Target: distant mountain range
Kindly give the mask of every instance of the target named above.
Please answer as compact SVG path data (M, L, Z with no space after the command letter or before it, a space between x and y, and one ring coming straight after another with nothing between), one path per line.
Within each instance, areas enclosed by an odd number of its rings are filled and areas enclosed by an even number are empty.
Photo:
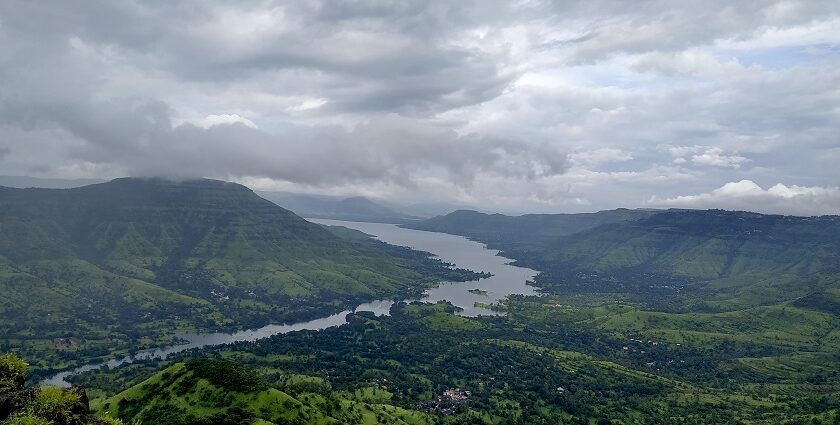
M518 216L511 216L500 214L490 214L469 210L460 210L444 215L405 225L405 227L421 230L441 232L465 236L491 245L500 244L506 245L520 243L530 244L546 243L559 237L572 234L604 224L643 218L655 213L655 210L640 210L619 209L592 213L566 214L530 214Z
M419 217L404 213L364 197L337 197L321 195L302 194L285 192L267 192L259 191L258 194L264 198L292 211L303 217L368 222L393 223L406 223L421 219Z
M15 188L45 188L62 189L79 187L92 184L102 183L108 180L98 179L72 179L50 178L41 178L26 176L0 176L0 186Z

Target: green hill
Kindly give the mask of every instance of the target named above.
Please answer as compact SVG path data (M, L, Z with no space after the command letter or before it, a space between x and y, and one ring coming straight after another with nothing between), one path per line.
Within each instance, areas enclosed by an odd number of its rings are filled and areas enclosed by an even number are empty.
M557 289L574 284L573 292L582 290L643 292L650 291L674 295L696 293L706 300L706 305L726 309L746 307L787 301L839 285L840 279L840 217L792 217L717 210L701 211L672 210L658 213L642 219L604 225L560 238L542 246L540 251L522 255L521 261L546 272L538 279L541 284Z
M17 189L0 187L0 292L0 347L17 348L40 367L106 354L110 350L131 344L152 345L170 341L164 335L175 330L245 327L305 318L336 311L358 301L419 291L445 273L449 279L453 271L421 254L364 239L343 237L277 206L240 185L210 180L174 182L157 179L125 179L71 189ZM52 355L48 363L40 362L44 353Z
M107 400L100 405L100 410L121 419L126 423L170 425L205 424L368 424L385 423L397 425L418 425L434 423L430 416L420 412L408 410L345 392L334 392L322 379L296 376L285 377L275 386L264 381L258 374L235 362L225 360L197 359L182 363L177 363Z
M753 306L791 300L810 295L809 301L832 309L832 298L821 291L837 286L840 279L840 216L797 217L717 210L613 210L587 214L529 215L515 217L460 211L409 225L413 228L459 234L487 243L522 264L541 271L536 284L546 290L568 293L589 292L624 292L659 303L676 301L671 297L661 298L664 294L681 296L689 292L701 294L707 308L729 308Z

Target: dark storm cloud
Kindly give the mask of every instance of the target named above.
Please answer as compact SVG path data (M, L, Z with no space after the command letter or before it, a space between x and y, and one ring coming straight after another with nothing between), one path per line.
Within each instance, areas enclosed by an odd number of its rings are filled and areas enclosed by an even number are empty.
M428 113L487 100L497 96L516 75L507 69L505 51L488 52L458 44L459 33L475 23L474 12L480 16L489 3L451 5L445 2L409 2L386 4L362 2L256 2L235 4L200 2L172 5L166 2L62 2L50 5L11 1L2 10L4 29L21 46L45 51L65 49L68 37L75 37L94 48L109 50L118 58L150 70L161 70L183 81L227 82L241 80L282 78L291 74L296 83L265 84L265 91L279 93L302 92L331 98L329 111L375 111ZM492 8L509 9L502 2Z
M66 155L85 162L117 165L131 174L178 177L215 176L259 176L312 185L321 185L354 182L388 182L409 187L413 185L413 179L427 170L439 171L458 184L470 185L474 175L480 172L527 179L562 173L566 159L562 152L546 152L532 153L521 143L475 136L460 136L450 129L391 115L371 120L348 129L338 126L290 127L281 136L237 123L216 125L204 129L188 123L172 127L169 106L161 102L135 99L123 99L118 101L46 105L38 103L5 103L0 115L12 122L25 123L29 127L59 127L84 143L67 149Z
M13 88L0 97L0 120L7 125L29 128L58 128L83 142L66 150L68 155L84 162L113 164L133 174L248 176L261 176L312 184L379 180L410 186L414 175L425 170L440 170L460 184L469 184L475 172L485 171L524 178L562 172L562 156L556 155L546 164L518 143L485 137L457 135L454 130L394 116L376 117L349 128L333 126L292 126L279 135L238 125L201 128L188 124L174 126L169 105L143 94L108 91L109 98L99 98L104 90L99 84L112 82L122 65L162 71L180 81L221 83L225 80L280 79L278 87L266 82L266 92L321 94L330 99L323 113L386 111L423 114L478 102L497 96L515 74L503 71L504 58L451 43L450 37L472 18L446 4L411 3L387 5L291 2L281 10L260 2L259 7L222 10L208 3L206 8L169 7L167 3L66 2L48 7L25 1L4 6L3 30L10 55L4 67L4 79ZM247 18L285 29L266 28L260 37L251 38L248 28L225 28ZM239 37L228 31L245 31ZM117 68L97 70L102 65Z

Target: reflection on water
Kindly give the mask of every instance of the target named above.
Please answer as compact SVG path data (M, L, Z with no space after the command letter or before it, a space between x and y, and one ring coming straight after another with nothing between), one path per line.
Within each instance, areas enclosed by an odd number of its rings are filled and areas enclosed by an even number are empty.
M509 265L506 258L496 255L499 251L489 250L482 244L459 236L400 228L391 224L350 222L331 220L313 220L317 224L340 225L370 234L385 242L432 253L442 260L467 269L492 273L492 277L471 282L445 282L425 292L422 301L433 302L445 300L463 309L460 314L471 316L496 313L488 309L476 306L476 303L489 304L500 300L512 294L534 295L536 290L525 283L537 274L533 270ZM104 365L112 367L147 359L163 359L170 355L192 349L226 344L243 341L253 341L279 334L302 330L320 330L344 324L348 314L352 311L348 310L330 316L299 323L279 325L268 325L257 329L226 333L222 332L193 334L177 334L179 338L187 342L183 344L146 351L101 363L90 364L57 374L43 381L45 385L67 386L66 377L83 372L100 368ZM386 300L377 300L356 306L355 311L370 311L377 315L387 315L394 301Z

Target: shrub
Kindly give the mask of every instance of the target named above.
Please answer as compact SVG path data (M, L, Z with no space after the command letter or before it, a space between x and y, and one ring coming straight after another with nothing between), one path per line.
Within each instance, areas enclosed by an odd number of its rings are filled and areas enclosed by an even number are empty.
M87 397L82 389L78 387L67 389L56 387L45 387L41 388L25 386L25 377L28 366L24 361L11 354L0 355L0 425L122 425L122 422L106 417L94 417L90 414Z
M0 355L0 387L20 387L24 385L26 375L28 368L28 364L11 353Z
M31 406L32 412L38 416L53 420L61 420L72 417L80 407L81 397L80 393L56 387L43 387L38 393L33 401Z
M205 359L190 360L186 365L188 370L192 371L195 377L206 379L216 386L233 391L242 392L255 392L267 389L267 384L256 374L246 367L238 363L227 360Z
M23 413L14 416L3 423L3 425L53 425L53 422L39 417L31 413Z

